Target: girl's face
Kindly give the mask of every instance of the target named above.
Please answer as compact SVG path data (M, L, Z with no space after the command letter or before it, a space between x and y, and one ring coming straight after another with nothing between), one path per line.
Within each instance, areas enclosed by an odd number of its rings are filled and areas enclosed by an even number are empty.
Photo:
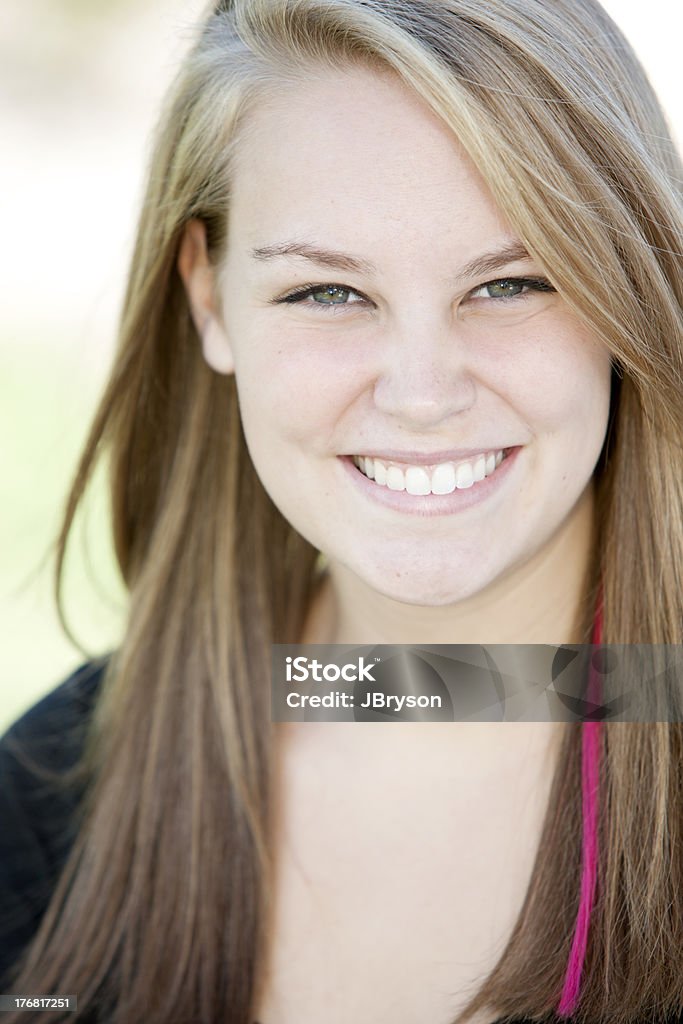
M227 253L217 283L224 320L208 317L203 334L205 358L220 372L235 372L245 436L257 472L274 503L305 539L380 593L407 604L444 605L464 599L514 571L549 541L571 512L590 481L606 433L610 395L610 357L552 289L541 283L515 280L544 278L542 266L513 252L520 242L457 142L422 102L392 77L362 70L324 74L299 89L290 88L251 115L252 138L240 154L229 215ZM478 477L492 462L477 455L514 449L489 476L447 494L412 494L392 489L403 479L440 490L471 480L465 461ZM389 452L389 488L362 476L348 456ZM433 478L418 466L451 463ZM309 294L293 302L292 293L311 287ZM415 469L402 478L396 462Z

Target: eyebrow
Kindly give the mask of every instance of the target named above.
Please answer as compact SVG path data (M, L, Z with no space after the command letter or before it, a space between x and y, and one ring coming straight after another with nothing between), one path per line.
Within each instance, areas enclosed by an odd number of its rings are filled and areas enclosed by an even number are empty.
M292 240L252 249L250 254L257 260L266 261L278 258L300 257L314 263L340 270L356 272L372 275L377 273L377 268L372 262L346 253L322 249L313 243ZM474 258L461 268L454 280L463 280L493 272L513 262L533 259L524 245L519 239L512 239L505 242L502 247L486 252Z

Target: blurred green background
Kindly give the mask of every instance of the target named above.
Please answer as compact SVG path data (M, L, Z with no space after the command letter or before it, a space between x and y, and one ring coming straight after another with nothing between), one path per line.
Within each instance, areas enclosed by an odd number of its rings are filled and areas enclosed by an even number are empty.
M0 731L86 659L114 647L125 622L126 600L110 548L106 481L100 470L70 545L65 593L68 623L86 653L71 644L59 625L53 598L53 544L67 491L112 359L119 310L145 170L148 139L163 94L192 35L206 0L17 0L4 4L0 28L0 124L1 128L0 193L4 243L0 249L2 296L0 307L0 469L3 517L0 552Z
M187 45L206 0L12 0L4 3L0 31L0 124L2 128L0 191L4 244L0 249L2 293L0 332L0 458L3 522L0 556L0 731L87 658L62 634L53 604L50 548L59 524L64 497L112 358L117 319L145 167L149 134L162 96ZM66 591L68 620L80 643L95 655L115 646L125 620L125 597L110 550L105 480L99 473L70 549ZM631 0L604 0L604 5L634 43L662 99L677 139L683 136L680 63L677 51L683 25L683 6L668 0L651 0L646 6Z
M57 533L62 504L101 382L99 373L64 357L64 350L37 343L11 350L4 346L0 357L0 434L4 439L2 478L2 506L6 511L1 563L3 643L0 730L12 717L57 682L64 673L87 658L71 645L58 626L54 608L52 540ZM71 608L70 625L80 642L97 653L115 643L124 618L125 598L109 545L108 514L104 473L99 472L72 542L65 595Z

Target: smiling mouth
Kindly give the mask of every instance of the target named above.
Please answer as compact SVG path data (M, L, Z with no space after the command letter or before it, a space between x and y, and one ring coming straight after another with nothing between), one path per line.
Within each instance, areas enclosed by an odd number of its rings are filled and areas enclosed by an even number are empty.
M382 459L354 455L349 457L362 474L379 485L395 491L405 491L413 495L448 494L456 490L465 489L475 486L483 480L493 475L512 449L499 449L483 453L475 457L454 462L445 462L429 466L405 465Z

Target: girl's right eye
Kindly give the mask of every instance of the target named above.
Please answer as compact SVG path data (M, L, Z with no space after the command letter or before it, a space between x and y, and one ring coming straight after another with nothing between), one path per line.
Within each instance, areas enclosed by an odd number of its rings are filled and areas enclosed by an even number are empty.
M343 301L343 296L355 296L361 300L360 304L368 302L363 296L347 287L334 284L321 285L317 284L310 284L303 287L278 299L271 300L276 303L294 303L328 309L335 314L339 307L359 305L359 303ZM315 301L308 303L303 301L310 296Z

